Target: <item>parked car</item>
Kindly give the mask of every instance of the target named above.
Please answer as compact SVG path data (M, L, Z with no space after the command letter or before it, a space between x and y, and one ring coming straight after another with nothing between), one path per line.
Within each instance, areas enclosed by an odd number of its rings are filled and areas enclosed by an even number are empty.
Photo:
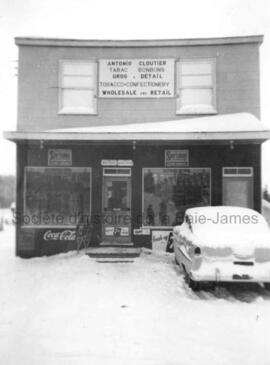
M194 290L199 290L204 282L209 282L213 283L226 282L260 282L264 283L266 289L270 291L270 230L266 221L262 215L252 209L236 207L221 206L213 207L200 207L187 209L184 218L184 222L180 225L174 227L173 234L173 241L176 263L181 265L185 273L187 282L190 288Z

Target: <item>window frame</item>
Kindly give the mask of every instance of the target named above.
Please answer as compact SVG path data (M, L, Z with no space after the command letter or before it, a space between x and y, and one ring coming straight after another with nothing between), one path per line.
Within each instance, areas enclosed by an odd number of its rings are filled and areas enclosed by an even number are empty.
M58 71L59 69L58 80L58 114L61 115L97 115L97 104L98 94L97 96L98 88L98 60L94 59L63 59L59 60ZM93 109L89 108L89 110L80 111L79 108L74 107L66 108L63 107L63 91L69 89L73 88L63 87L63 76L64 78L63 69L65 63L75 64L79 64L81 63L86 64L90 64L88 63L94 64L94 84L95 82L94 88L80 87L73 89L78 90L90 90L94 92L93 101Z
M144 228L157 229L163 230L164 229L173 229L173 226L169 226L153 225L155 226L144 225L144 218L143 220L144 214L144 170L152 169L156 169L183 170L191 169L194 170L200 170L205 169L209 170L209 206L213 205L212 204L212 168L208 166L204 167L160 167L154 166L156 167L142 167L142 218L142 225L140 225Z
M217 114L216 91L216 57L210 57L206 58L188 58L178 59L176 63L176 115L190 115L194 114L197 115L204 114L206 115ZM196 86L182 87L181 85L182 81L181 68L182 63L210 63L212 72L211 74L212 78L212 87L206 86ZM185 106L181 106L181 89L192 89L196 90L203 89L210 89L212 92L212 101L211 106L209 103L209 109L207 110L202 109L199 105L194 104L194 105ZM200 74L197 76L205 76L204 74Z
M103 167L103 176L116 177L131 177L132 172L131 168L125 167L118 166L114 167ZM124 170L128 173L119 172L119 170ZM111 170L111 172L108 171L108 172L105 170ZM116 172L114 173L113 170L118 172Z
M92 167L84 166L77 167L69 166L25 166L24 169L23 195L23 216L27 215L26 214L26 194L27 174L27 170L30 169L69 169L81 171L82 169L88 171L90 176L89 183L90 188L89 201L89 216L91 221L92 207ZM49 225L43 224L24 224L22 221L21 228L25 229L29 228L32 229L34 228L39 229L50 228L57 229L61 229L76 228L76 224L71 224L67 225L63 224L61 225L47 224Z
M248 167L243 166L239 167L240 166L230 166L232 167L227 166L222 168L222 177L253 177L254 175L254 170L252 166L246 166ZM227 173L226 171L227 169L233 170L236 172L234 173ZM249 173L241 173L241 170L249 170Z

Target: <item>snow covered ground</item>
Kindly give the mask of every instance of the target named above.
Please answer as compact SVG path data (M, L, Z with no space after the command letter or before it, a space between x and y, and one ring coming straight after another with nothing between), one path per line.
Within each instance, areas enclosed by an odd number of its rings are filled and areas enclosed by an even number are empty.
M0 233L0 365L177 365L226 365L255 365L270 364L270 294L259 286L244 288L222 288L194 293L185 284L182 273L173 263L173 255L161 253L150 254L146 251L132 263L99 263L81 253L72 252L51 257L38 258L27 260L16 258L14 254L14 227L6 225L4 231Z

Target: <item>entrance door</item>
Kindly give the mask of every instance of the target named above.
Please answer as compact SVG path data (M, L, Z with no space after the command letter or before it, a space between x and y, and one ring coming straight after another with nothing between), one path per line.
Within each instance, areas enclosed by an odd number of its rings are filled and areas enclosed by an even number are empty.
M103 213L102 226L102 240L106 242L117 243L131 243L131 176L125 176L131 169L106 169L104 169L103 184L103 188L102 209ZM120 176L122 171L124 176Z
M237 206L242 207L253 208L253 172L252 168L223 168L223 205L232 206Z

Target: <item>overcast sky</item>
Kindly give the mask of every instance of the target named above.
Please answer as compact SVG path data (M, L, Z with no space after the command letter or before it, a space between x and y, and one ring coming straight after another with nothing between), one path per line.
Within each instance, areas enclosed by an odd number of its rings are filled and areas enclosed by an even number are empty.
M164 1L152 0L45 0L0 0L0 36L1 46L0 69L0 97L1 117L0 134L4 130L16 130L16 115L17 51L14 41L14 36L34 36L72 38L103 39L188 38L264 34L265 38L261 50L261 110L262 120L270 127L270 9L270 0L168 0ZM11 142L5 141L0 136L0 174L15 174L15 147ZM263 151L263 183L270 185L270 142L264 144Z

